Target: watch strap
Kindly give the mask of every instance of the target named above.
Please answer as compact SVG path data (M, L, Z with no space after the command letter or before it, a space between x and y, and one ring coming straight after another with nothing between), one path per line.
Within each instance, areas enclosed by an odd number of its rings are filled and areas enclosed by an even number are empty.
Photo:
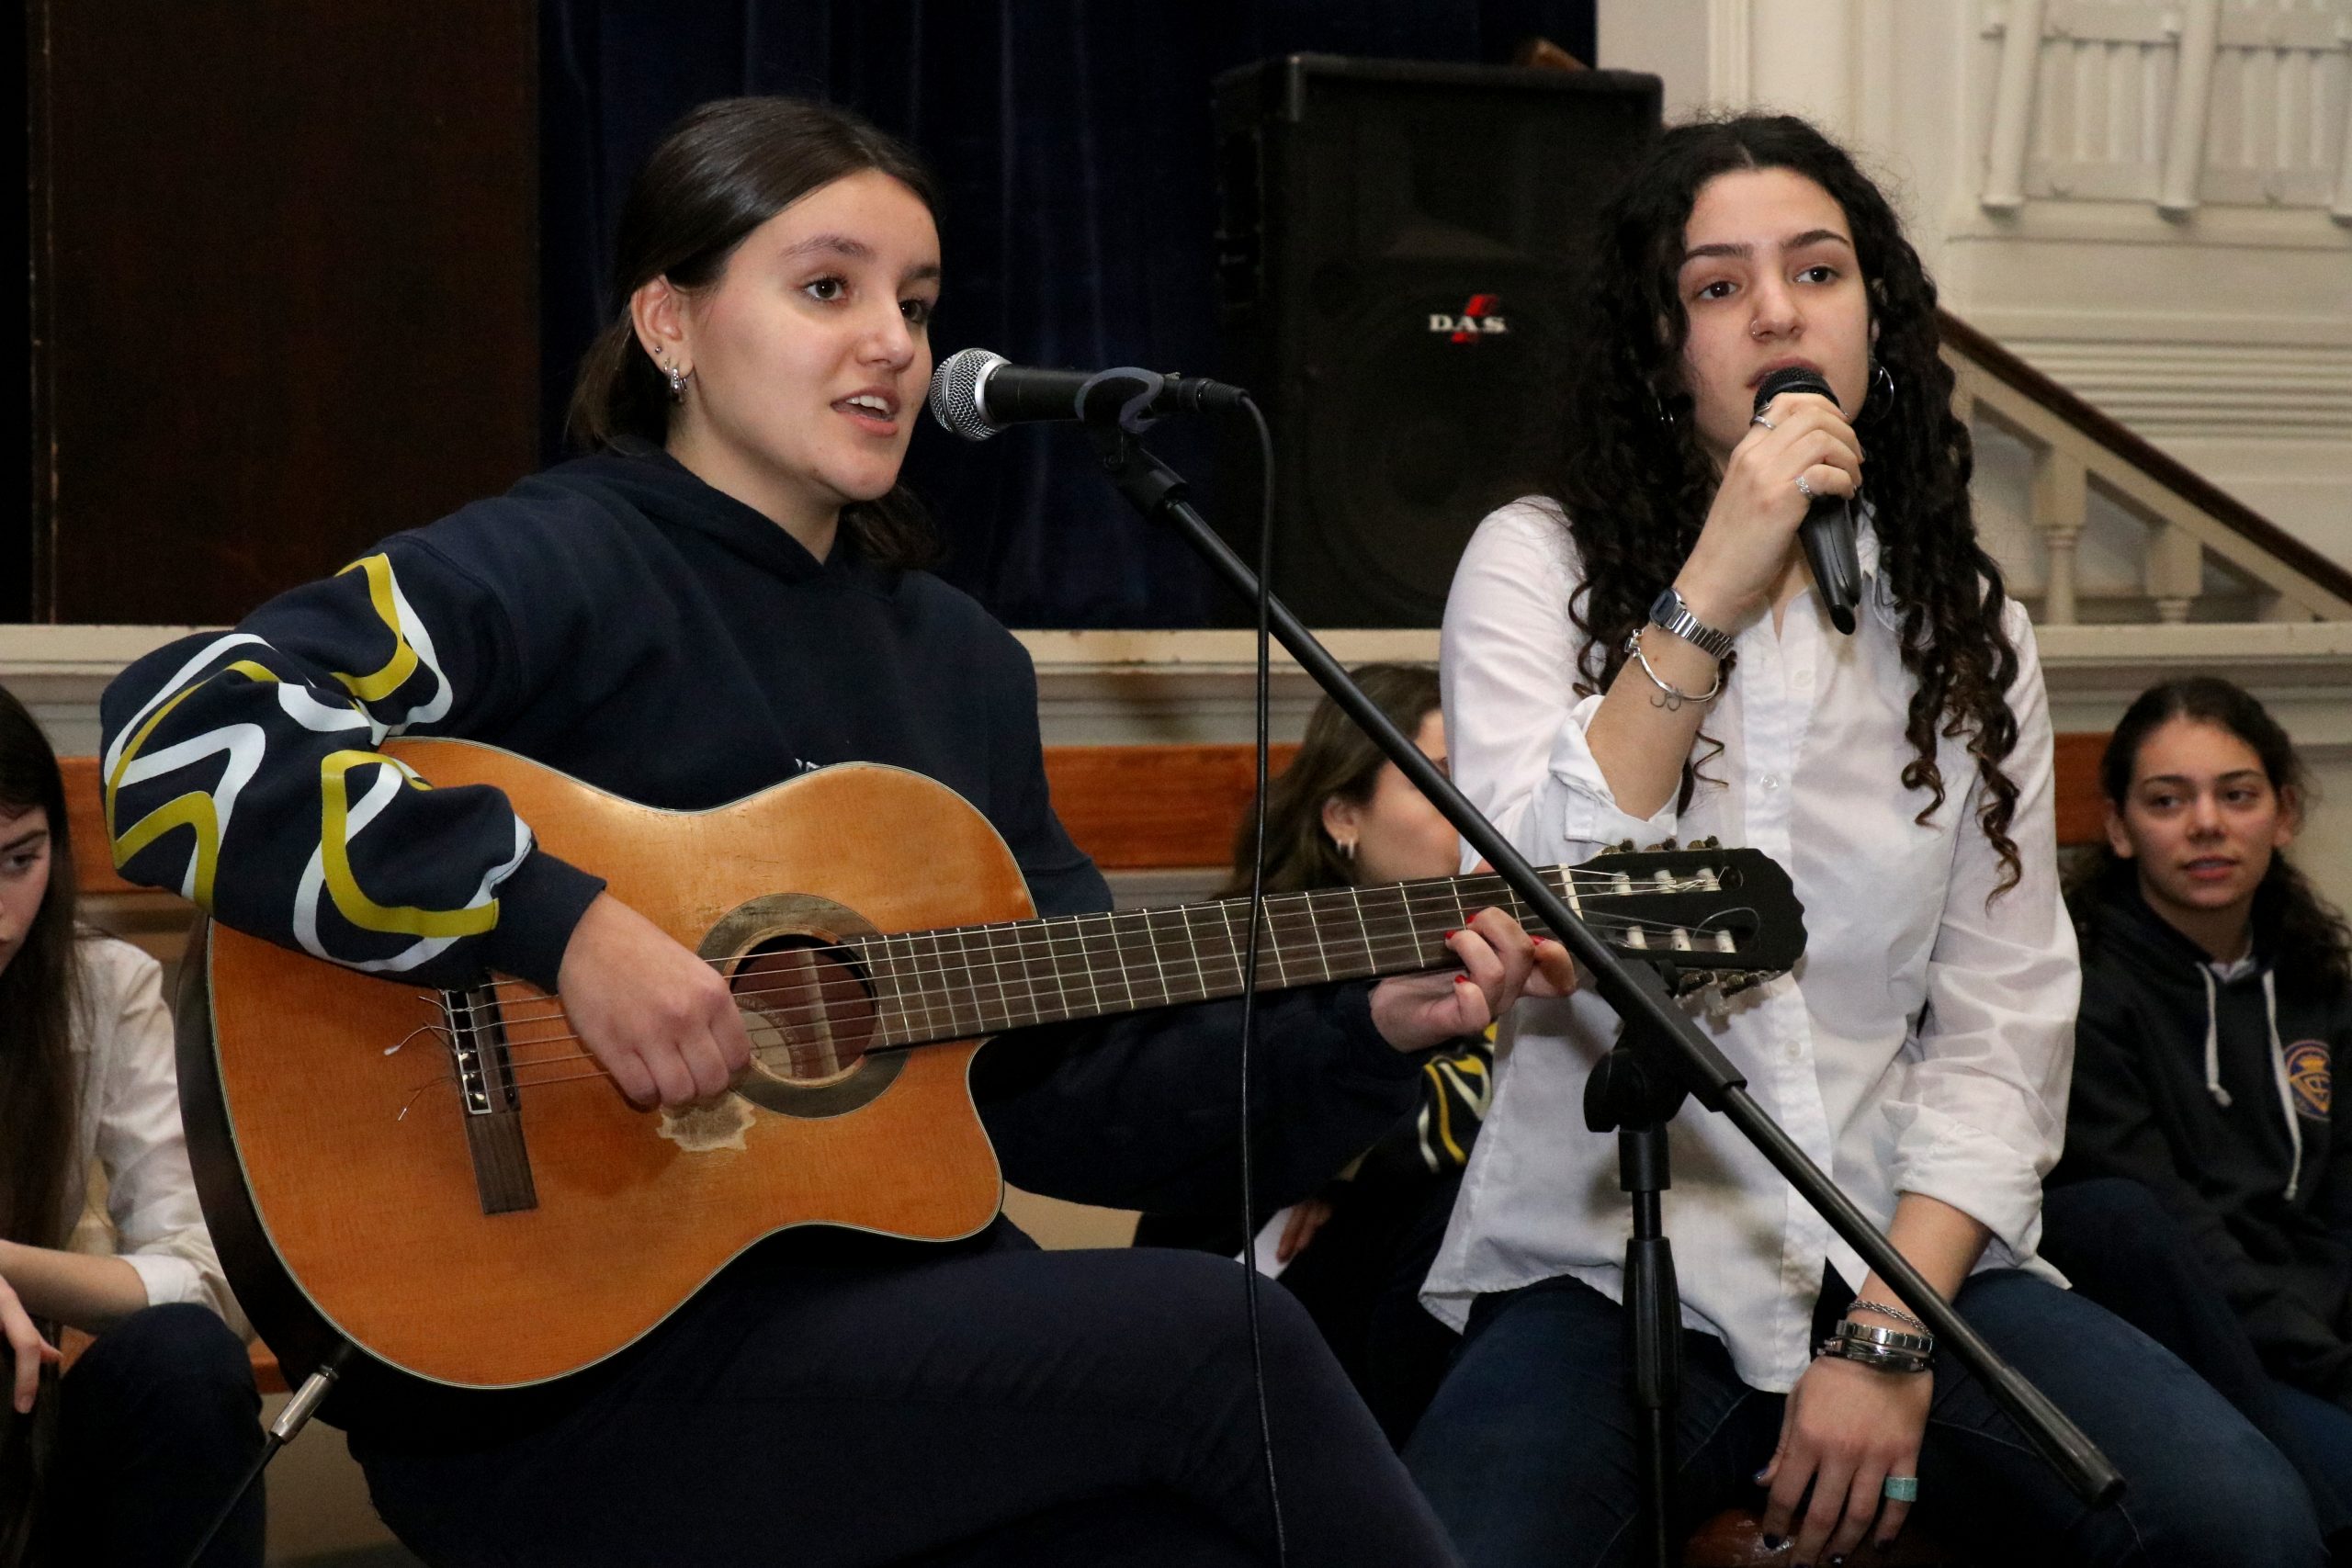
M1736 639L1728 633L1705 624L1695 615L1677 590L1668 585L1653 603L1647 615L1650 623L1694 646L1719 661L1730 655Z

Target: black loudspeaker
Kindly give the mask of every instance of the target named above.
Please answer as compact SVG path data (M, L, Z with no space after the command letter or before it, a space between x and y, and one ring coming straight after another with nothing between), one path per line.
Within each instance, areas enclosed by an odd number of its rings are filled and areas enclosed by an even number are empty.
M1227 377L1255 390L1276 437L1274 589L1309 626L1434 626L1463 546L1484 512L1529 488L1545 459L1571 311L1598 209L1658 136L1661 85L1652 75L1367 61L1302 54L1239 68L1216 80L1214 101L1220 161L1219 287ZM1256 521L1218 508L1246 556ZM1228 451L1225 472L1249 473L1255 460Z

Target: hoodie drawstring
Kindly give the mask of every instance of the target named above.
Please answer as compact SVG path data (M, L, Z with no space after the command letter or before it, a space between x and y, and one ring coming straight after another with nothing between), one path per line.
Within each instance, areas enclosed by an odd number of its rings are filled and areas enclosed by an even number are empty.
M2275 975L2267 968L2261 974L2273 1076L2290 1141L2292 1164L2283 1197L2291 1203L2299 1190L2303 1145L2282 1043L2278 1031ZM2204 1046L2206 1089L2218 1106L2227 1109L2233 1102L2232 1097L2219 1080L2219 1059L2217 984L2211 965L2200 964L2197 966L2205 989L2208 1015Z
M2200 964L2196 966L2204 985L2208 1013L2204 1047L2204 1061L2207 1090L2218 1106L2226 1109L2233 1102L2232 1097L2220 1082L2216 981L2210 966Z
M2286 1117L2293 1152L2290 1179L2284 1192L2286 1200L2292 1202L2298 1192L2302 1155L2302 1141L2282 1044L2277 1027L2275 981L2273 973L2266 968L2261 976L2265 998L2270 1054L2282 1110ZM2209 977L2209 996L2211 983Z

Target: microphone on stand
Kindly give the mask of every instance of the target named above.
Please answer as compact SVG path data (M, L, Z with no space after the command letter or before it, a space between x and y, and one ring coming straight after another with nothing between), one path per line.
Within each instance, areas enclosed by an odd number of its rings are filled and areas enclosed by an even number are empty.
M1244 389L1204 378L1159 373L1129 367L1094 372L1016 367L989 350L975 347L957 352L941 364L933 374L927 403L938 423L965 440L983 441L1012 423L1043 421L1114 421L1133 434L1167 414L1238 408L1249 397Z
M1855 608L1861 593L1855 526L1849 498L1824 494L1813 500L1799 532L1800 543L1815 581L1817 593L1837 630L1849 636L1855 630ZM1761 416L1778 395L1789 392L1816 393L1836 405L1838 400L1821 374L1797 366L1775 371L1764 378L1756 393L1754 412Z

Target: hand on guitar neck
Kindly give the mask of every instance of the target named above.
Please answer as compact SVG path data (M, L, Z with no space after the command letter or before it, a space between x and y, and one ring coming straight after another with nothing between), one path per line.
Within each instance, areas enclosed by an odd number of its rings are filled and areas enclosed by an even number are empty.
M606 893L590 905L566 946L559 978L559 994L581 1039L630 1101L641 1108L673 1107L718 1095L750 1066L752 1043L726 982L715 969L630 907ZM1490 907L1446 939L1463 970L1389 976L1374 987L1371 1015L1382 1037L1398 1052L1415 1052L1485 1030L1522 996L1564 997L1575 987L1573 963L1566 949L1546 939L1538 943L1510 915Z
M1487 908L1447 939L1447 945L1464 964L1462 971L1390 976L1377 984L1372 997L1372 1019L1385 1040L1399 1052L1414 1052L1485 1031L1523 995L1544 998L1565 997L1576 987L1573 960L1566 948L1549 938L1532 938L1518 921L1500 908Z

